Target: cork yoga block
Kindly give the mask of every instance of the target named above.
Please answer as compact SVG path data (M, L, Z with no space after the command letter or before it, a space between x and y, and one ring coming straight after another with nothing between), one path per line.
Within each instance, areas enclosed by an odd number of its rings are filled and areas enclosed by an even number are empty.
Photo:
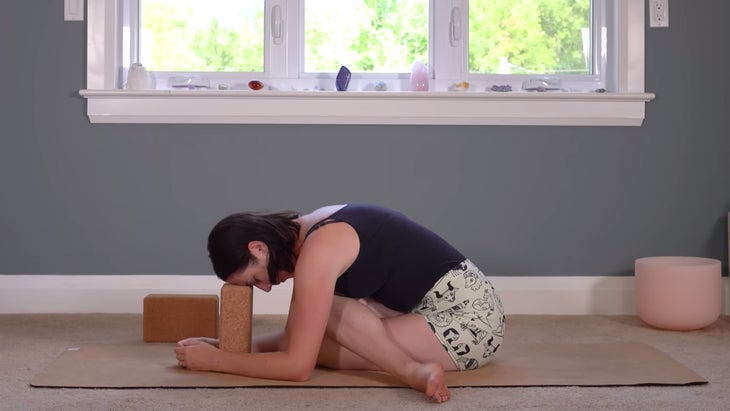
M189 337L205 337L218 338L218 307L219 299L217 295L188 295L166 294L151 294L144 297L143 308L143 341L148 342L176 342Z
M251 328L253 293L253 289L249 286L240 286L224 284L221 289L220 326L220 349L228 352L247 353L251 351Z

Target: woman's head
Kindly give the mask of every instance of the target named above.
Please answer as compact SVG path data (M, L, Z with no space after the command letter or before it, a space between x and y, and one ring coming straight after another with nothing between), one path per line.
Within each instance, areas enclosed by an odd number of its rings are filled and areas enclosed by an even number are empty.
M252 264L256 258L250 253L249 244L253 241L261 241L267 246L269 259L267 270L271 284L278 284L276 276L279 271L294 272L294 250L299 233L300 225L296 220L300 215L295 212L282 212L269 214L253 213L237 213L226 217L216 224L209 234L207 248L216 275L224 281L233 273Z

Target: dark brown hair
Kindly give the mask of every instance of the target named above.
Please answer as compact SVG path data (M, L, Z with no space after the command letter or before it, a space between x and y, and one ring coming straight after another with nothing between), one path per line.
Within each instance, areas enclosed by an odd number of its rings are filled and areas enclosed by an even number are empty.
M299 216L298 212L289 211L267 214L261 213L238 213L227 216L215 225L209 234L207 248L216 275L224 281L234 272L249 265L254 257L249 253L248 244L252 241L262 241L267 245L269 252L268 274L272 285L277 283L276 274L282 270L290 272L294 272L294 249L299 233L300 225L296 220Z

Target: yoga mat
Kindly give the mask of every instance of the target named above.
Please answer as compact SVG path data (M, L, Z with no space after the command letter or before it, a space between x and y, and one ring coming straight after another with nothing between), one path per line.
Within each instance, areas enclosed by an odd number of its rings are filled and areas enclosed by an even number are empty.
M492 362L478 370L446 373L447 384L451 387L560 386L688 385L707 383L702 377L657 349L642 343L627 342L596 344L528 344L503 347ZM308 382L292 382L252 378L218 373L189 371L178 366L173 353L174 344L127 344L123 345L86 345L66 350L30 383L34 387L105 388L163 388L268 387L403 387L401 383L385 373L366 371L337 371L317 368Z

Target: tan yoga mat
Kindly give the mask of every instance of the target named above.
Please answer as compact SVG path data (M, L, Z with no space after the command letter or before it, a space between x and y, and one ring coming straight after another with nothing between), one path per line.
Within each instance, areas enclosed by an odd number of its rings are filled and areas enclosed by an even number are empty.
M645 344L628 342L596 344L535 344L504 346L490 364L478 370L446 373L446 382L451 387L558 386L688 385L707 383L702 377L657 349ZM177 366L172 344L130 344L126 345L87 345L68 349L44 371L31 381L33 387L116 388L271 387L402 387L400 383L386 373L361 371L339 371L316 369L309 381L300 383L252 378L209 372L193 372Z

